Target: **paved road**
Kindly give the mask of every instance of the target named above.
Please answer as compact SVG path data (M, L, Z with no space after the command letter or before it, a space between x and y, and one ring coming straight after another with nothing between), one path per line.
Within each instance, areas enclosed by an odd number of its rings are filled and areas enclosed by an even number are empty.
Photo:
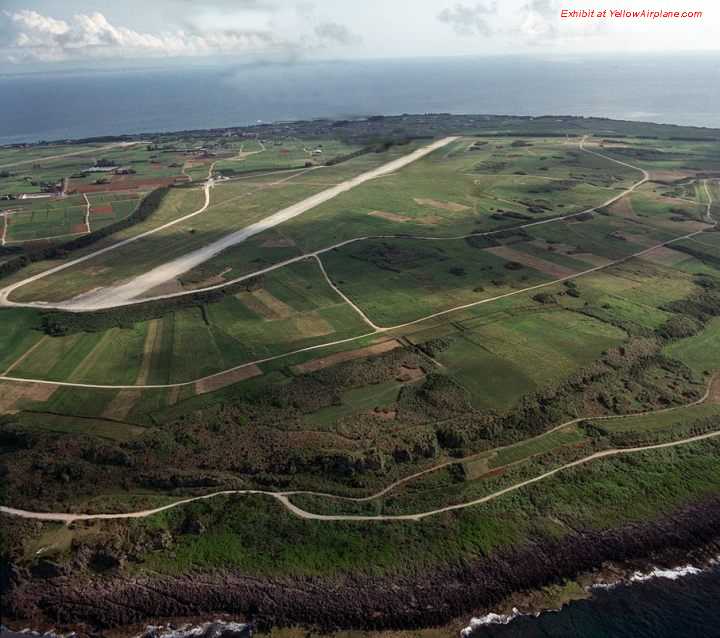
M90 311L116 307L136 299L146 292L186 272L210 259L226 249L244 241L250 237L267 230L302 214L368 181L394 172L418 160L436 150L458 139L457 137L446 137L414 151L404 156L331 187L279 211L259 221L189 253L165 263L144 273L124 284L92 291L61 303L51 304L32 304L47 307L77 311ZM13 305L7 298L11 291L34 280L30 278L0 292L0 304ZM99 251L86 256L83 260L91 258L103 252ZM206 198L210 198L207 184L205 190ZM208 204L207 200L205 206L194 214L204 211ZM49 270L35 278L47 275Z

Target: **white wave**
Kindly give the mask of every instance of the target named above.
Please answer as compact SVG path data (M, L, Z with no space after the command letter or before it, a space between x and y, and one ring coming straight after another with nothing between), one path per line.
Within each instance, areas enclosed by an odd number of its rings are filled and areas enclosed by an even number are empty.
M684 566L668 569L655 568L649 572L645 573L637 571L629 578L630 582L645 582L657 578L663 578L672 580L676 580L682 577L690 575L695 575L700 573L704 570L689 564Z
M620 579L615 582L600 582L592 584L588 589L612 589L623 583L630 583L645 582L657 578L664 578L673 580L702 573L707 568L720 566L720 555L707 561L702 568L689 564L670 569L654 568L648 572L635 571L627 580ZM469 638L475 630L487 625L496 624L507 624L518 617L524 615L532 615L536 617L543 613L551 612L560 610L549 609L529 614L524 614L514 607L510 614L503 614L489 613L478 618L471 618L468 626L461 630L460 634L462 638Z
M227 632L238 633L244 633L248 636L252 636L252 629L249 624L236 622L215 620L214 622L207 622L193 626L188 624L177 627L171 625L149 626L136 638L218 638Z
M522 614L517 608L513 608L510 614L497 614L492 612L477 618L471 618L468 626L461 630L460 635L464 638L471 635L473 631L483 626L493 624L507 624Z

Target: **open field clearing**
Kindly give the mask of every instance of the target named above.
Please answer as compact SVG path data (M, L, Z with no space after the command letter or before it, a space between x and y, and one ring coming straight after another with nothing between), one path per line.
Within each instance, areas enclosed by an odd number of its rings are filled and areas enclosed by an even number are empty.
M190 220L178 223L123 247L101 259L94 259L32 283L19 294L24 301L36 294L47 300L49 294L56 301L70 298L99 287L120 283L130 278L131 274L139 274L174 257L183 256L227 235L229 229L253 224L268 217L269 212L286 207L293 202L322 193L327 186L287 183L299 173L293 173L258 186L248 185L241 181L221 183L212 190L208 207ZM348 161L341 169L347 179L370 165L372 170L394 158L403 157L398 150L392 150L387 153L375 153ZM188 192L180 189L171 191L171 194ZM158 242L162 242L163 250L158 250ZM55 279L63 283L56 286Z
M665 351L670 357L680 360L691 368L699 375L717 370L720 366L720 319L715 318L700 334L681 340L668 346Z
M561 310L542 313L530 313L498 317L493 321L474 326L470 323L453 338L450 348L435 357L470 394L475 405L480 408L501 410L511 408L520 397L541 387L552 385L567 377L575 370L593 361L605 350L622 342L626 336L622 331L597 320ZM536 364L542 360L542 367Z
M485 250L473 248L462 240L429 242L411 240L364 241L323 255L323 261L335 284L367 313L369 317L379 325L396 325L447 308L503 294L512 290L530 286L551 279L534 269L508 261Z
M360 146L345 144L339 141L331 140L316 141L312 140L291 139L287 140L250 141L243 144L242 148L235 157L218 160L215 166L215 170L222 175L232 176L252 171L272 170L304 167L308 164L316 165L360 150Z
M253 360L331 340L339 340L368 332L368 328L356 313L328 286L315 262L301 262L268 275L258 286L210 305L179 309L162 319L135 323L133 328L116 328L100 332L83 332L44 340L33 352L33 356L22 359L12 369L13 376L83 383L132 386L140 382L151 385L188 382ZM32 331L21 334L22 327L17 325L16 333L10 333L8 339L15 344L7 359L11 363L22 356L20 349L41 335ZM209 387L227 385L223 379L208 382Z

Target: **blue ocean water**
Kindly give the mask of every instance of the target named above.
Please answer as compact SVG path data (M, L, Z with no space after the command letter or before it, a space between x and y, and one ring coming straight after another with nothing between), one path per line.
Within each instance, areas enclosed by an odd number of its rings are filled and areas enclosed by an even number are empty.
M472 57L344 62L312 62L292 64L191 66L119 71L69 71L49 73L0 74L0 144L24 141L70 139L90 136L246 125L254 122L361 115L436 112L534 115L568 114L720 127L720 54L678 56L548 57Z
M538 617L520 616L506 624L486 624L466 634L467 638L720 638L720 568L715 566L699 573L671 579L662 577L603 589L594 589L591 599L572 602L557 612L542 613Z

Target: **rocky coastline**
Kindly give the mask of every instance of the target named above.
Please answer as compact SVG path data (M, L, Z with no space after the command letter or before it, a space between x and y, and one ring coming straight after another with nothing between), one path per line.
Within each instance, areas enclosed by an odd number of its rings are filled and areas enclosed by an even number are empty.
M595 572L600 580L614 574L619 579L631 570L691 563L701 564L720 552L720 497L710 497L667 513L661 519L605 530L579 530L560 539L536 538L526 544L466 562L412 574L375 576L358 574L335 577L273 577L224 572L189 573L181 576L150 575L130 576L121 572L101 577L75 573L33 574L10 564L3 578L4 623L11 628L61 627L87 636L132 626L158 624L170 618L191 617L208 619L220 614L255 623L258 628L301 625L325 632L340 630L400 630L444 626L458 619L500 609L505 601L517 600L518 593L536 590Z

